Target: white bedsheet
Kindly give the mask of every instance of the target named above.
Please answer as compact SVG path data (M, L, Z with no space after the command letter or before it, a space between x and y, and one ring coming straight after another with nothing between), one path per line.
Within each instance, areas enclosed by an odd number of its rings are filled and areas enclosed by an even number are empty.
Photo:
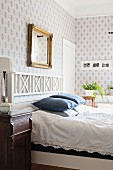
M72 149L79 151L96 152L103 154L106 154L113 155L113 111L111 110L105 110L94 108L88 106L82 105L83 106L78 106L75 111L69 112L71 111L65 111L68 113L69 117L63 117L43 111L39 110L33 113L32 117L33 123L32 138L32 142L36 144L41 144L44 146L52 146L55 148L64 148L65 150ZM76 111L80 114L76 116Z

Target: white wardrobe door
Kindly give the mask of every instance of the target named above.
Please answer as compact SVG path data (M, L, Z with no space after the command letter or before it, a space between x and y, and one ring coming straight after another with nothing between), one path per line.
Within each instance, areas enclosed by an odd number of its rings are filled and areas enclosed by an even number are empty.
M75 45L72 43L64 39L63 40L63 90L64 92L73 94L74 93L75 85Z

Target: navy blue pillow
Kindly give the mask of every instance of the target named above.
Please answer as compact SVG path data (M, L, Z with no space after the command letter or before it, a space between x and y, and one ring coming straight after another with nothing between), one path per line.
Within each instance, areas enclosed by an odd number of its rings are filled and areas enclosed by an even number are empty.
M32 104L40 109L50 111L61 112L65 111L69 109L72 109L78 105L79 104L77 104L74 102L70 100L58 98L46 97L48 98L44 98L36 102L32 103Z
M85 99L82 97L78 95L68 94L64 93L60 93L60 94L49 96L51 97L58 98L67 99L73 101L78 104L84 104L85 103Z

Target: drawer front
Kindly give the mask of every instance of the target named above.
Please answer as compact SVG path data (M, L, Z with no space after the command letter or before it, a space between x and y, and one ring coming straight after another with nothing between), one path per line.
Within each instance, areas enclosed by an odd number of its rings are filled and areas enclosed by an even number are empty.
M16 134L21 133L27 130L31 129L30 124L30 119L27 119L23 118L25 119L21 119L19 120L14 122L13 125L13 134Z

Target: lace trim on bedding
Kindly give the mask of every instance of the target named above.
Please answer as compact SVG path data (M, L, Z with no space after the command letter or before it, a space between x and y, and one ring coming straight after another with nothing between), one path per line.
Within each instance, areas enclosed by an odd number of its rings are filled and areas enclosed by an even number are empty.
M56 149L58 149L63 148L61 149L68 150L74 150L79 152L84 151L89 152L87 153L92 153L96 152L102 155L108 155L113 156L113 153L100 151L92 150L88 149L87 151L87 149L73 148L70 147L68 148L62 146L62 148L61 146L57 146L48 144L44 144L37 142L32 142L35 144L40 144L45 147L51 146L52 147Z

